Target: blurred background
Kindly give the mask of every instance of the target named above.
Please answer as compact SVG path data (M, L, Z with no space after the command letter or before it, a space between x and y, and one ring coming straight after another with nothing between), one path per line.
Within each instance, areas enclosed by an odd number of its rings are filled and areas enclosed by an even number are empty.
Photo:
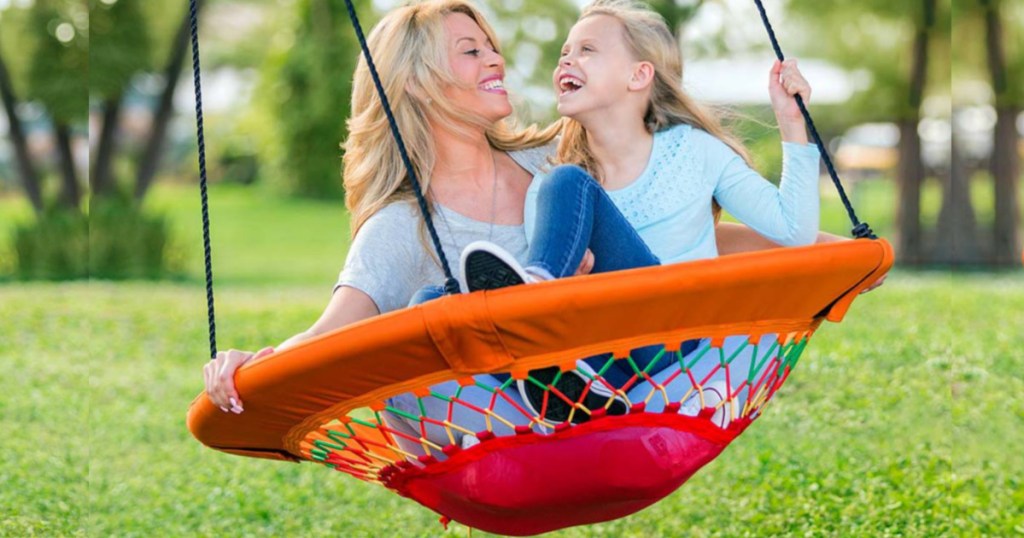
M861 219L896 246L899 265L882 288L860 297L842 324L823 324L801 365L763 419L678 493L629 519L557 533L569 537L902 536L1016 536L1024 530L1024 460L1006 448L1024 445L1024 273L1020 267L1024 82L1024 0L766 0L782 49L797 58L815 90L810 107ZM224 456L193 441L183 424L185 409L202 387L201 368L208 359L196 134L185 0L0 0L0 432L0 471L0 536L438 536L437 515L378 487L331 476L318 466L277 464ZM340 174L351 78L358 51L342 0L198 0L218 326L222 348L255 349L282 341L309 325L323 309L351 241ZM767 98L767 74L774 57L752 0L657 0L654 5L674 27L686 60L684 85L701 100L733 111L731 125L746 141L763 175L780 175L780 145ZM557 52L580 7L576 0L478 0L503 42L510 88L522 122L550 123L555 117L549 79ZM830 180L822 175L822 229L849 237L850 224ZM366 29L395 4L392 0L354 0Z
M0 279L157 278L198 280L201 271L194 106L185 2L146 2L135 0L0 0ZM899 264L912 267L997 267L1019 263L1021 239L1021 168L1024 92L1024 3L1001 0L871 0L823 4L812 0L779 0L767 5L785 52L798 59L815 90L811 108L860 217L897 246ZM201 0L201 55L215 254L222 283L330 282L343 261L349 238L340 177L340 150L357 47L342 0ZM675 29L686 60L684 85L701 100L736 112L732 127L742 134L765 176L778 178L781 152L768 102L765 79L773 57L755 7L749 0L660 0L653 3ZM575 0L495 0L479 4L498 30L509 66L507 80L523 122L547 123L556 118L550 73L561 44L582 3ZM848 236L850 227L830 181L823 174L824 230ZM366 28L396 3L391 0L356 0Z

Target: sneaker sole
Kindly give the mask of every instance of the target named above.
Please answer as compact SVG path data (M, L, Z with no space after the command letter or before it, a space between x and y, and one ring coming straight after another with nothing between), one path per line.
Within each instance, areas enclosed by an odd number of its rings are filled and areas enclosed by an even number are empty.
M502 260L487 252L472 252L466 256L464 272L467 287L470 292L482 290L498 289L525 283L522 277Z

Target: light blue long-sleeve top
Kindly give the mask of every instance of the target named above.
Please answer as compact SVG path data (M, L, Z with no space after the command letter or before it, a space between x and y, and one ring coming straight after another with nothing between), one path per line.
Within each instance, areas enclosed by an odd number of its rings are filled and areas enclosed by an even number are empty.
M785 246L798 246L815 243L819 225L819 203L818 176L820 154L815 146L783 142L783 172L778 188L748 166L742 158L725 143L702 130L681 123L654 133L653 149L646 168L636 180L624 188L608 192L610 197L655 255L665 264L718 256L711 202L713 197L729 213L765 237ZM542 172L535 175L527 193L524 215L527 238L532 237L536 216L537 193L547 175Z

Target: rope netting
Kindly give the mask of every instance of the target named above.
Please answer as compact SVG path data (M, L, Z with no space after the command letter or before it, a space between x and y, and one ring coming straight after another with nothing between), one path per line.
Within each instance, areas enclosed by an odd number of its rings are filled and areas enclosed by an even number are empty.
M811 335L810 331L784 334L738 335L725 338L708 338L672 345L647 346L624 352L612 352L578 361L575 368L560 372L557 366L518 374L534 392L535 413L524 400L514 377L484 374L429 386L383 400L328 421L307 434L300 446L304 457L360 479L389 487L392 476L408 469L422 469L497 439L534 435L547 436L615 415L666 414L693 417L692 423L714 424L730 440L759 416L795 366Z

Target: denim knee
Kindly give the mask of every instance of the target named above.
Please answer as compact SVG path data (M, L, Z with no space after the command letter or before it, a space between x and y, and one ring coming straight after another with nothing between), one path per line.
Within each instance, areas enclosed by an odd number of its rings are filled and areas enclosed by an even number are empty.
M443 286L431 285L423 287L415 293L409 302L407 306L413 306L427 302L436 299L445 295L445 290Z
M596 183L592 176L582 168L576 165L559 165L552 169L545 181L542 184L538 196L543 195L544 191L554 192L567 188L573 188L590 183Z

